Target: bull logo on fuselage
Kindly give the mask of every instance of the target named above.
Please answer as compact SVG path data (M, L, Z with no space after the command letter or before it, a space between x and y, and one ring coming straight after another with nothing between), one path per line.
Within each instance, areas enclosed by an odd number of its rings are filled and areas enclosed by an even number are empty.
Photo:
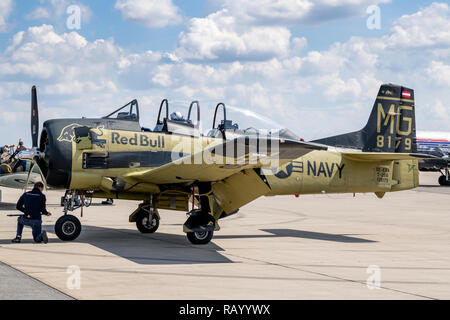
M74 123L69 125L68 125L62 129L62 130L58 138L56 139L60 142L67 142L71 143L75 141L75 133L74 129L82 126L76 123Z
M104 133L103 130L104 130L104 126L103 125L96 128L97 129L92 129L90 130L92 143L102 148L104 148L106 143L106 139L99 139L99 137L102 137Z
M83 126L77 123L72 123L72 124L65 126L62 130L58 138L56 139L60 142L70 142L68 143L76 142L75 128L78 128ZM104 133L103 130L104 130L104 126L103 125L91 130L90 129L91 139L92 143L102 148L104 148L106 143L106 139L99 139L99 137L102 137Z

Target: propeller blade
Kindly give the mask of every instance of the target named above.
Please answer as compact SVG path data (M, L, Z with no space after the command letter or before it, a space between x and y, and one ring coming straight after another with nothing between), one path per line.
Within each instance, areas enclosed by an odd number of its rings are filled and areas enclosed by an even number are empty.
M28 188L29 182L30 177L36 163L36 162L37 161L33 160L29 170L28 173L26 182L24 190L26 192Z
M32 142L32 146L35 150L38 146L39 126L38 104L36 86L33 86L32 89L31 110L31 128Z
M30 183L30 181L31 172L33 172L34 166L36 163L37 162L33 160L32 165L31 164L29 171L28 169L27 182L25 182L24 192L25 190L26 192L28 188L28 184Z
M48 190L48 188L47 184L46 179L43 174L40 165L39 167L39 163L36 162L37 167L39 171L39 172L42 182L44 185L45 190Z
M39 165L36 160L32 160L32 164L28 172L25 188L24 190L26 191L29 185L29 182L31 174L36 166L37 166L41 180L41 181L44 185L45 190L48 190L48 188L46 180Z

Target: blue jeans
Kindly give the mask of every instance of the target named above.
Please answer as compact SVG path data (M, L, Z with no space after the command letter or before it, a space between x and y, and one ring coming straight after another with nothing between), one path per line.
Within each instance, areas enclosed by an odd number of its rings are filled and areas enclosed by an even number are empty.
M17 172L17 169L20 167L22 167L22 171L26 172L26 168L27 162L24 160L19 160L16 164L13 169L13 172Z
M29 219L24 216L20 216L18 217L17 236L22 236L23 226L28 226L32 228L32 232L33 236L35 242L38 243L42 242L42 236L41 238L42 228L42 222L41 220L37 220Z

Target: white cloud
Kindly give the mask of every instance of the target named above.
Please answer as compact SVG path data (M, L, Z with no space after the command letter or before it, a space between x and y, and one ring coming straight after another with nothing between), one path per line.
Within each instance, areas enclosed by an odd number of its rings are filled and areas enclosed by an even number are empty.
M277 57L285 57L291 52L296 54L302 51L308 42L303 38L297 38L291 39L291 33L287 25L310 23L325 19L335 19L354 14L365 14L367 5L375 3L386 2L390 0L346 0L342 1L328 0L258 0L250 1L228 0L223 3L223 8L203 18L192 18L188 24L188 30L179 35L177 54L184 59L214 61L255 60L267 60Z
M248 24L262 24L266 25L271 24L284 25L314 23L326 20L337 19L355 15L364 16L368 6L374 4L390 2L390 0L255 0L251 1L231 0L224 0L223 7L229 9L239 20Z
M266 26L251 26L247 28L243 28L236 22L236 18L229 14L227 8L203 18L195 18L190 20L188 28L188 32L182 32L179 37L179 42L177 54L184 59L199 60L208 60L212 61L217 60L225 61L242 60L265 60L275 57L283 57L289 55L291 34L288 28L276 26L264 27Z
M304 138L318 138L331 134L360 129L366 122L380 84L384 82L403 84L416 90L417 122L418 129L446 130L449 121L441 115L450 114L450 106L446 104L450 84L450 45L438 32L446 32L449 19L446 7L434 4L412 15L399 18L388 35L371 38L354 37L345 42L333 44L326 50L308 52L306 39L291 36L289 29L275 24L270 26L237 24L234 16L222 10L199 20L198 33L192 20L186 32L180 36L180 43L176 52L132 52L119 46L111 39L89 41L77 33L58 33L52 26L44 25L27 29L13 36L7 49L0 54L0 83L1 111L28 112L29 83L36 83L41 94L40 99L45 117L54 117L53 112L63 112L62 116L102 116L110 110L137 97L142 108L143 125L152 127L160 100L165 97L174 100L198 99L201 103L203 122L209 124L211 120L210 109L221 100L228 104L258 112L291 129ZM417 25L428 25L422 32L433 34L433 42L422 42L420 47L402 43L398 26L408 34L418 33ZM1 119L0 134L12 131L13 121L20 121L21 117L10 117L11 124ZM183 38L191 40L191 45L182 42ZM199 39L209 40L203 45Z
M442 62L438 61L432 61L429 67L426 71L429 78L433 83L438 85L445 86L450 89L450 65L447 65Z
M172 0L117 0L114 7L121 12L124 19L135 21L137 23L150 28L161 28L170 25L176 25L181 23L182 19L179 8L172 3Z
M395 22L392 28L392 34L387 38L389 45L395 48L411 48L449 46L450 44L450 9L448 4L444 3L433 3L428 7L418 12L411 15L404 15Z
M14 36L10 46L0 58L0 79L5 80L12 76L20 78L30 78L43 83L57 83L71 87L76 91L76 86L71 86L72 81L77 80L81 82L84 80L89 82L95 73L99 83L107 81L109 71L114 69L115 62L121 54L121 49L114 45L113 40L97 40L91 43L75 32L58 34L51 25L43 25L39 27L30 27L27 31L18 33Z
M1 1L0 2L0 32L2 32L6 30L7 22L7 20L12 10L13 4L14 4L12 0L3 0Z
M41 7L39 7L30 13L26 15L26 18L30 20L47 19L51 17L51 14L47 8Z

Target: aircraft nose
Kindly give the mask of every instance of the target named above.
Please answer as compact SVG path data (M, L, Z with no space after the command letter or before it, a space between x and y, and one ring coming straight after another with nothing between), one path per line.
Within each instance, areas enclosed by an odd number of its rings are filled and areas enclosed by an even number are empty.
M46 179L47 185L53 188L58 188L65 189L69 188L71 179L72 159L72 141L64 141L58 138L66 126L66 120L51 120L44 123L44 127L41 136L39 148L42 155L38 161L39 166L43 174Z

